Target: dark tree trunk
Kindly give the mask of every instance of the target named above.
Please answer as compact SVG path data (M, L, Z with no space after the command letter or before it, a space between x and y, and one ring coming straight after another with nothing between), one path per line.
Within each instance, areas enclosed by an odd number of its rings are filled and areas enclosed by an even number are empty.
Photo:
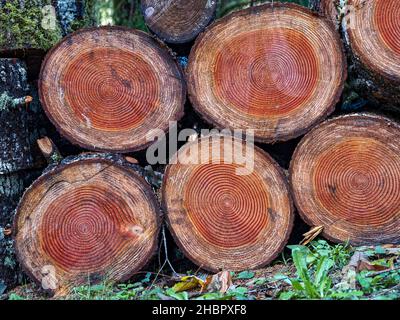
M0 59L0 179L0 292L5 286L10 287L16 284L20 278L20 274L14 258L9 228L13 218L14 209L26 186L32 182L35 177L35 171L43 162L34 143L39 135L37 127L40 111L35 104L29 105L30 97L30 88L27 81L27 73L25 63L15 59Z
M35 156L35 149L31 144L38 138L38 134L37 130L32 131L36 118L35 112L30 109L30 103L32 98L30 96L30 88L27 82L27 72L25 64L21 61L14 59L0 59L0 122L2 125L0 127L0 174L7 174L37 166L39 158Z

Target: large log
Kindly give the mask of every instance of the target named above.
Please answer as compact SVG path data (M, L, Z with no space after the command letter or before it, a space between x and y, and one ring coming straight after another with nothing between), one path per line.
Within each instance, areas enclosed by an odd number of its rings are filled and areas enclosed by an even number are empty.
M170 121L177 121L183 114L183 107L186 96L186 89L180 69L167 50L158 42L143 32L119 27L103 27L97 28L83 29L67 37L49 52L42 66L39 85L41 102L46 113L62 135L74 143L90 150L127 152L142 149L151 144L148 134L151 129L167 131Z
M196 110L207 120L219 128L244 128L255 129L255 136L258 141L270 143L287 140L301 135L332 112L341 95L346 77L346 64L340 39L332 23L303 7L291 4L274 3L253 7L233 13L215 22L197 40L189 58L188 72L188 86L190 98Z
M18 51L23 51L26 55L26 51L46 50L50 48L56 43L65 35L81 27L93 25L94 21L94 0L89 0L0 0L0 24L1 28L0 41L0 54L3 54Z
M324 236L332 240L342 242L349 241L353 244L360 245L369 244L400 243L400 226L398 222L400 217L400 125L382 116L367 114L351 114L326 121L305 136L298 146L293 156L290 168L290 179L295 203L299 212L304 220L312 226L324 226Z
M253 154L246 154L245 159L251 163L254 159L254 168L243 166L243 162L239 160L247 149L243 141L230 136L210 135L186 144L178 152L166 169L162 190L163 205L167 214L167 223L177 243L186 256L202 268L215 272L222 269L236 271L260 267L270 262L283 250L292 228L293 220L292 204L286 180L282 171L270 156L256 147Z
M217 0L141 0L141 5L146 24L160 39L169 43L177 44L186 43L194 39L212 21L216 14Z
M126 280L145 265L153 255L156 249L160 219L159 205L150 187L132 166L116 155L86 154L73 158L66 158L58 165L50 167L25 193L17 209L14 227L16 252L20 262L29 276L44 288L57 295L67 294L72 287L90 283L113 282Z
M368 1L360 0L348 0L346 6L341 10L346 13L342 20L342 25L343 37L347 47L351 63L349 67L351 84L359 94L367 98L373 102L378 106L381 104L388 106L400 107L400 18L400 8L398 0L388 0L382 1L372 0Z

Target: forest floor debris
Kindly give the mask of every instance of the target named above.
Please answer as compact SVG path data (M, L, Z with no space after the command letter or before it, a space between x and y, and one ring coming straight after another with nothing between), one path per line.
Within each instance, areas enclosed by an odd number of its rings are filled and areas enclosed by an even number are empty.
M260 300L285 299L400 299L400 246L386 245L371 247L352 247L346 244L331 244L323 240L315 240L307 245L292 245L287 247L291 252L284 254L270 266L259 270L238 272L221 271L217 274L210 274L202 270L190 271L185 274L172 275L160 274L149 272L131 282L112 286L107 283L78 287L65 299L82 300L192 300ZM4 298L13 299L50 299L43 293L32 284L27 284L10 291Z

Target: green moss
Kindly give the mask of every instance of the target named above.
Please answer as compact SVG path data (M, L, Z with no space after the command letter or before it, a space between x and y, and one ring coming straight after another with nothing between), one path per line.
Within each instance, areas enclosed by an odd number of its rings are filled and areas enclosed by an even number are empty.
M61 39L61 31L57 22L55 29L44 29L42 26L42 22L44 17L42 11L42 6L36 5L26 4L24 8L21 8L18 0L10 0L0 10L0 25L2 26L2 30L0 34L0 50L21 49L27 48L38 49L42 49L46 50L50 48ZM51 4L51 0L47 1L43 1L43 5Z
M85 6L83 16L85 17L77 19L72 22L70 28L70 32L73 32L82 28L95 25L95 14L96 10L95 5L95 1L87 0L89 1L85 1Z

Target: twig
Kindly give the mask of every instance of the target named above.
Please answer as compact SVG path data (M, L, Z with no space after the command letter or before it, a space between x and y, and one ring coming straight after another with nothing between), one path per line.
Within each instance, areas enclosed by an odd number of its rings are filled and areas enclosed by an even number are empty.
M396 267L396 268L381 270L381 271L372 272L372 273L367 275L367 277L372 277L382 274L387 273L391 273L389 272L400 270L400 267Z
M163 263L157 273L151 285L151 287L153 287L161 272L164 268L166 264L168 264L172 271L174 276L176 277L180 276L178 274L173 267L168 257L167 243L166 240L165 231L165 227L163 224L162 229L162 240L165 253L165 259Z

